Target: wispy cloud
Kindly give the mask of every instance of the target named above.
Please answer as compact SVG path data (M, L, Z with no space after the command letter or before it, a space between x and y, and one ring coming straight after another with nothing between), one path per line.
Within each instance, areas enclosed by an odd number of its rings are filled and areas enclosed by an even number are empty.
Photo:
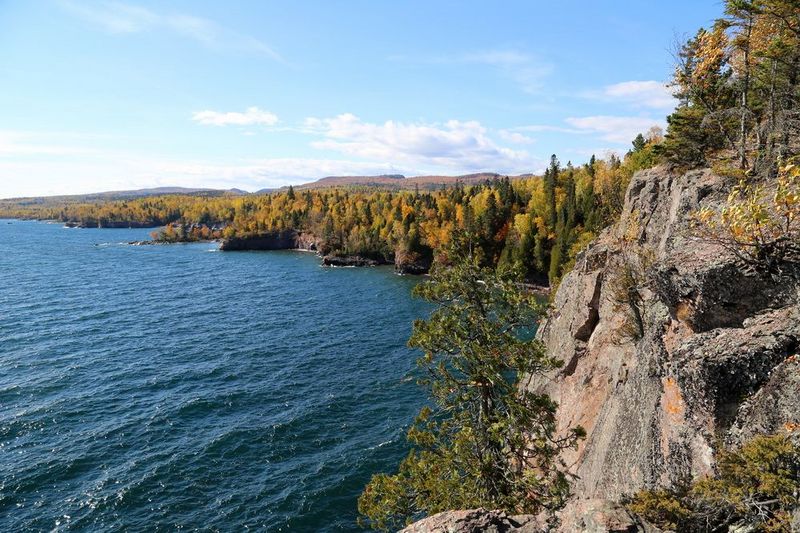
M0 159L30 156L83 156L98 153L94 148L64 142L64 137L50 133L45 134L32 132L8 130L0 130Z
M510 128L508 131L519 132L552 132L578 134L585 133L583 130L561 126L544 124L534 124L532 125L527 125Z
M609 102L617 102L635 108L646 108L662 110L671 110L676 106L677 101L668 86L661 82L650 80L642 81L641 80L626 81L606 86L599 90L586 91L581 95L587 98Z
M598 116L572 117L566 119L567 123L580 133L594 134L604 141L621 144L628 144L639 133L645 133L653 126L663 127L663 120L645 117L629 116L619 116L597 115Z
M482 65L493 69L506 78L510 79L526 92L533 93L538 92L542 87L544 82L553 70L552 64L524 51L511 48L504 49L493 49L474 51L457 54L434 55L426 58L417 58L404 55L393 55L389 59L393 61L415 64L444 65Z
M312 142L314 148L334 151L361 158L382 161L389 161L420 170L435 170L448 169L458 171L496 170L502 172L524 172L542 164L525 151L511 149L500 145L490 137L487 128L475 121L462 121L452 120L442 124L410 123L387 121L381 124L364 122L356 116L348 113L331 118L306 118L305 126L308 130L323 136L323 140Z
M268 111L264 111L257 107L248 107L245 112L221 112L209 110L192 112L192 120L200 124L206 125L223 126L229 125L246 126L262 125L263 126L273 126L279 122L277 115Z
M133 34L159 30L166 30L196 41L212 49L228 49L258 53L284 63L282 56L265 43L251 36L238 33L222 26L211 20L181 13L161 13L142 7L121 2L111 1L96 3L82 3L71 0L58 0L58 4L68 12L112 34Z
M460 56L456 56L455 60L460 62L485 64L494 66L503 67L528 64L533 62L533 58L529 55L520 51L511 49L504 50L488 50L466 53Z
M473 54L468 54L463 57L466 62L489 65L499 70L501 74L509 78L519 85L525 92L532 93L538 92L543 86L546 78L552 73L553 69L551 64L540 60L528 54L524 54L513 50L505 50L503 51L490 51Z

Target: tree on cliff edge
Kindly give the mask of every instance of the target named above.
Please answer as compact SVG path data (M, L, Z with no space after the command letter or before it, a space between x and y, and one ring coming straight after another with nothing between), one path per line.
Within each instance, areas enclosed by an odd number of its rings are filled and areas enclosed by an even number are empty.
M408 433L412 448L395 475L375 474L358 501L364 526L385 530L396 529L416 519L445 510L484 507L518 513L560 508L569 492L569 476L558 455L562 450L575 445L584 432L578 427L559 439L555 434L555 403L548 396L534 394L520 387L520 378L559 367L559 363L547 356L541 343L531 337L540 306L531 294L521 288L513 271L481 268L478 259L463 251L464 246L451 248L448 266L435 269L430 280L416 287L415 294L439 306L427 320L416 320L409 345L424 352L418 363L426 376L420 382L430 390L432 406L423 408Z

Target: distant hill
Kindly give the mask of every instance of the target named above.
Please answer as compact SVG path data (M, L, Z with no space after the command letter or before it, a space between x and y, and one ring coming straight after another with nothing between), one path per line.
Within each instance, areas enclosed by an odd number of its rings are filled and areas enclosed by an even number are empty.
M199 188L169 187L150 188L131 190L110 191L95 193L72 195L66 195L39 197L28 197L10 198L2 201L20 203L34 203L38 202L61 203L77 203L104 200L123 200L153 196L174 195L205 196L213 197L229 195L244 195L249 193L240 189L233 189L225 190L221 189Z
M458 183L472 185L503 177L500 173L483 172L456 176L438 175L430 175L409 177L399 174L392 174L369 176L328 176L315 181L293 186L297 190L343 187L365 187L395 190L409 189L434 190ZM236 188L226 189L172 187L171 186L129 190L109 191L96 193L37 197L24 197L0 199L1 204L12 205L68 204L90 202L124 200L154 196L173 195L202 196L212 197L268 194L288 188L286 187L261 189L252 193ZM521 175L509 177L512 179L527 177L531 175Z
M100 199L119 199L151 196L170 195L188 195L211 196L234 195L243 195L249 193L240 189L231 189L225 190L221 189L201 188L168 187L160 187L130 190L101 192L84 195L77 195L89 199L97 198Z
M408 177L401 175L352 176L329 176L310 183L303 184L293 187L298 190L311 189L358 186L395 189L407 189L416 187L427 190L435 189L461 182L466 185L482 183L486 181L502 177L500 174L487 172L455 176L435 175Z

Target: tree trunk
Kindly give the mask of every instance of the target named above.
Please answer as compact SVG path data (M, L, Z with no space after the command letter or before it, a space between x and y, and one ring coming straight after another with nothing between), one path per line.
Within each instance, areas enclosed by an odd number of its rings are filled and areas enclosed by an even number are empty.
M753 18L751 14L748 19L743 52L744 56L742 92L741 97L740 137L739 156L740 168L743 170L747 168L746 146L747 134L748 92L749 94L750 74L749 58L750 52L750 43L753 24Z

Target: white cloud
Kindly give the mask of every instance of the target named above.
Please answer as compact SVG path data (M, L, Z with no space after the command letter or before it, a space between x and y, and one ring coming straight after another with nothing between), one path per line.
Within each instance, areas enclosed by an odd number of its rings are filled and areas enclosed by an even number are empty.
M89 4L85 4L69 0L57 0L64 9L90 23L112 34L133 34L162 29L167 30L199 42L210 48L229 49L259 53L278 61L285 61L276 51L261 41L249 35L244 35L221 26L211 20L180 13L158 13L150 9L121 2L111 1Z
M582 95L588 98L610 102L618 102L636 108L647 108L663 110L671 110L678 104L669 87L661 82L650 80L642 81L634 80L621 82L603 87L600 91L588 91Z
M228 163L200 160L151 159L130 154L116 152L112 154L100 153L91 158L74 158L56 161L41 159L7 159L0 157L0 198L47 195L76 194L166 186L221 188L238 188L251 191L309 182L329 175L370 175L391 173L414 174L413 169L384 163L318 158L283 158L235 161Z
M488 129L477 122L449 121L443 124L407 123L395 122L367 123L350 113L331 118L308 118L300 130L316 139L310 146L333 153L312 154L308 157L257 159L207 159L189 158L183 159L155 156L128 148L109 147L107 142L121 139L97 139L67 132L16 132L0 131L0 197L52 194L70 194L171 185L193 187L257 189L309 182L329 175L420 174L459 174L480 171L491 171L512 174L540 171L546 163L523 150L513 150L495 142ZM258 120L272 122L259 112L248 113L212 113L199 118L210 124L243 124L243 134Z
M652 126L664 126L664 120L644 117L611 116L603 115L598 116L576 117L567 118L566 122L581 133L594 134L598 135L602 140L614 143L627 144L639 133L645 134Z
M245 112L219 112L210 110L198 111L192 113L192 120L200 124L206 125L223 126L227 125L250 126L254 125L271 126L277 124L279 120L277 116L271 112L262 110L257 107L248 107Z
M357 116L348 113L331 118L308 118L305 122L306 130L322 135L325 139L311 143L314 148L334 151L365 159L395 162L421 170L449 169L455 171L495 170L502 172L518 172L529 171L541 164L525 151L514 150L500 146L489 137L487 129L478 122L452 120L442 124L406 123L391 121L380 124L363 122Z
M525 135L516 131L505 129L497 131L499 137L504 140L511 143L516 144L532 144L536 142L536 139Z

